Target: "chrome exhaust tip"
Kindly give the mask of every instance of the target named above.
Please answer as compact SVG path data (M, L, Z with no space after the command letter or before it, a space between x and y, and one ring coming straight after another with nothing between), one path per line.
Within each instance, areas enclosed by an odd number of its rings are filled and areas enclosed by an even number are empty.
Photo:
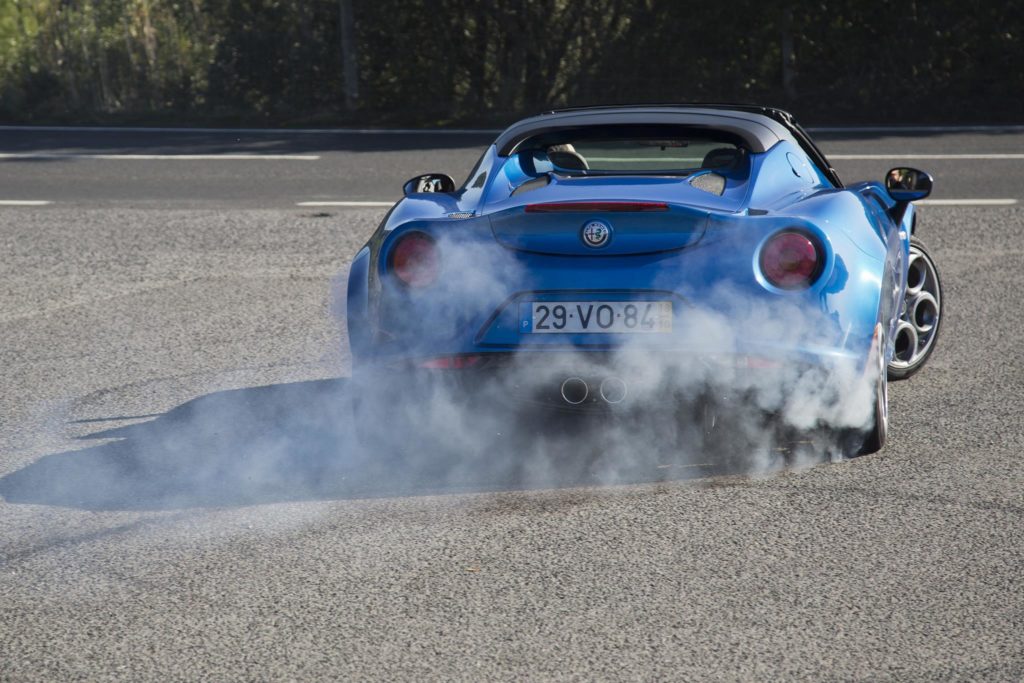
M561 395L564 401L571 405L578 405L584 402L589 396L589 388L586 382L582 379L578 377L569 377L562 382L561 387Z
M622 402L626 397L628 393L628 388L626 383L623 379L613 376L603 380L599 389L601 398L606 402L610 404L617 404Z

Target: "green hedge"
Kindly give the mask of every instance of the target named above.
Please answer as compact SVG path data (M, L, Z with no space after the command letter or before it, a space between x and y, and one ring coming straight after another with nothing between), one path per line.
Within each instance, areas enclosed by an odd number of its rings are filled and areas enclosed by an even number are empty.
M550 107L607 102L696 101L761 102L789 108L806 120L822 122L1024 122L1024 7L1020 1L997 3L957 0L887 2L776 0L754 3L718 3L663 0L219 0L0 0L0 118L8 122L116 121L247 124L494 124ZM347 47L357 63L359 96L354 107L346 108L339 23L341 4L348 1L353 8L355 41Z

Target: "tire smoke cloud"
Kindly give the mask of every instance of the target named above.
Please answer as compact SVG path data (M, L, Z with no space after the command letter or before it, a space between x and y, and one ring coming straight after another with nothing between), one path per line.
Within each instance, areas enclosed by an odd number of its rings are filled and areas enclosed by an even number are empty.
M744 350L755 334L776 350L838 346L835 327L825 314L784 298L754 301L726 281L699 292L681 292L685 302L671 346L652 346L646 337L606 349L568 348L545 352L526 348L479 367L368 373L356 366L355 376L212 392L148 421L91 434L89 447L49 455L0 479L0 493L8 502L60 505L100 510L157 509L244 505L286 501L607 484L697 477L721 472L762 475L841 457L851 441L872 423L875 374L845 355L817 364L786 362L786 354L751 355ZM444 264L436 292L442 303L414 323L426 327L413 340L454 334L513 294L526 275L511 252L470 241L442 240ZM347 322L344 272L331 282L332 313L344 331ZM584 381L588 395L577 405L569 405L559 391L568 377ZM668 272L651 272L652 288L668 289Z

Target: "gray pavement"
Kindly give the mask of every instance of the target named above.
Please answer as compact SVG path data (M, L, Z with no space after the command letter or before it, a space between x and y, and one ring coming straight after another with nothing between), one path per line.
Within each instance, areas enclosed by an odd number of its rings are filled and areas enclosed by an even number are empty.
M32 189L53 206L0 208L0 680L279 680L283 679L468 680L1024 680L1024 405L1020 292L1024 290L1024 208L923 207L919 230L942 267L946 309L942 339L927 369L909 381L891 384L891 442L878 455L767 477L703 477L661 469L612 486L561 480L548 487L502 479L359 477L348 414L347 356L331 286L385 209L294 207L312 196L379 199L420 169L466 173L480 148L462 138L438 143L394 135L395 142L363 141L371 150L322 150L319 162L202 162L94 161L0 162L0 200ZM996 165L978 160L949 165L946 196L1019 196L1024 160ZM1020 149L1022 136L965 135L830 140L838 151ZM93 149L109 142L86 136L47 144ZM0 151L42 146L4 133Z

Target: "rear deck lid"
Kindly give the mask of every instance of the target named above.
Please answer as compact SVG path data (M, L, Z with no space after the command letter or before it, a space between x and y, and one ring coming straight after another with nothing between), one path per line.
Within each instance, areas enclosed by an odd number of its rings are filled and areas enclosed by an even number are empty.
M567 177L550 174L550 181L524 191L516 189L510 198L488 206L490 223L496 240L505 247L522 251L563 256L619 256L680 250L697 244L705 233L711 213L730 213L738 211L736 190L719 196L693 186L694 175L666 176L605 176Z
M504 246L517 250L557 255L602 256L643 254L682 249L696 244L705 233L711 208L687 204L687 198L701 199L691 193L707 194L690 186L686 178L646 178L615 182L608 178L588 178L575 181L554 183L541 189L513 197L489 215L494 238Z

